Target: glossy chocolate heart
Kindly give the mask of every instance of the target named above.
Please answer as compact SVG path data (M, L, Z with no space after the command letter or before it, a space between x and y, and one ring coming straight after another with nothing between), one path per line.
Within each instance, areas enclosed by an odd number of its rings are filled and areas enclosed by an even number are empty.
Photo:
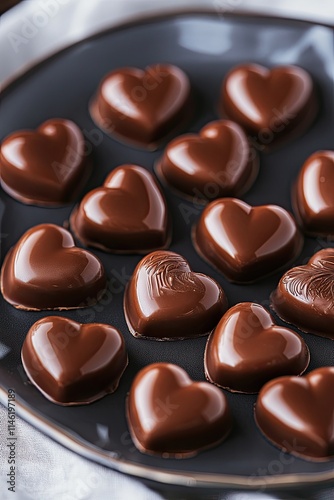
M21 1L22 0L4 0L1 2L0 9L0 14L2 14L15 5Z
M102 81L93 100L90 110L94 121L108 133L134 144L154 148L161 139L185 121L190 111L190 83L185 73L176 66L164 64L156 64L143 70L135 68L124 68L118 69L106 75Z
M10 250L5 258L1 272L1 289L4 299L18 309L35 310L60 309L68 309L86 307L94 304L106 288L106 279L103 266L99 259L89 252L76 247L71 234L63 228L52 224L42 224L29 229Z
M53 119L45 122L35 131L19 131L10 135L2 142L0 154L1 182L3 189L16 199L24 203L44 206L67 204L73 200L87 178L89 164L85 155L84 137L76 124L69 120Z
M227 437L232 427L232 419L225 395L217 388L205 382L193 382L185 371L178 366L166 363L156 363L146 367L139 372L133 382L127 401L127 416L131 435L135 444L140 451L160 455L164 457L184 458L195 455L202 449L216 445Z
M95 189L87 194L73 213L70 220L72 230L75 234L84 244L112 252L131 253L137 253L149 252L155 249L167 247L170 239L170 225L165 200L163 194L151 173L141 167L133 165L124 165L113 170L107 178L102 188Z
M166 182L180 192L197 200L207 201L218 197L239 195L245 192L252 184L258 172L258 159L255 150L251 150L246 136L241 128L235 123L225 120L208 123L198 134L187 134L173 140L167 147L161 160L158 165L157 171Z
M254 64L245 64L233 68L228 74L223 82L221 94L221 113L240 124L252 137L252 144L262 149L269 147L278 140L304 131L314 119L317 109L317 104L312 80L310 75L300 67L294 66L283 66L274 68L270 70L262 66Z
M255 409L255 418L262 433L273 443L284 450L307 459L318 460L324 460L334 457L334 400L333 396L334 378L334 367L322 367L311 372L303 377L282 377L269 382L262 389L259 394Z
M309 157L303 166L299 174L293 198L296 216L305 232L312 235L334 238L334 151L318 151Z
M303 239L292 216L282 208L274 205L267 205L252 207L241 200L230 198L224 198L212 202L205 208L193 233L194 245L201 256L225 275L230 281L243 283L255 281L287 264L297 257L302 247Z
M129 329L134 336L158 340L173 340L189 338L205 335L212 331L227 308L227 301L224 291L216 281L206 275L192 272L187 261L179 254L167 251L155 251L145 257L139 262L127 287L124 298L124 311Z
M120 379L128 363L127 353L124 340L120 332L112 326L103 324L81 324L69 319L56 316L50 316L42 319L33 324L28 333L22 347L22 363L29 378L44 396L56 403L63 405L88 404L116 390Z
M293 268L286 272L281 279L276 289L271 296L271 304L273 309L283 320L296 326L303 331L332 339L334 340L334 248L328 248L318 252L309 260L308 264Z
M272 317L261 305L253 303L239 303L227 311L208 340L205 353L205 370L207 379L218 386L234 392L254 393L259 391L264 384L275 377L286 375L299 375L305 371L309 363L309 354L308 347L300 336L291 330L275 325Z

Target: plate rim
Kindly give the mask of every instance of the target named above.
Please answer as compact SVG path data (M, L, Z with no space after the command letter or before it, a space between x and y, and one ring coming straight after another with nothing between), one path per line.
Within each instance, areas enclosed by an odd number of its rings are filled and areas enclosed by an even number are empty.
M48 419L22 401L20 397L16 397L15 403L18 416L55 441L73 452L85 458L132 477L162 484L184 487L201 488L237 488L241 490L259 490L264 491L281 489L288 490L303 487L320 485L324 486L334 484L334 469L326 472L290 474L282 474L255 476L193 472L182 472L172 469L161 469L141 464L136 464L118 457L111 451L103 450L83 439L72 434L60 424ZM40 66L79 44L107 34L143 24L158 22L168 19L180 18L190 15L199 15L220 16L212 9L183 9L172 13L138 16L130 21L122 22L116 26L107 28L83 38L41 59L34 60L19 74L12 80L2 86L1 92L2 97L31 72L37 70ZM322 22L313 22L307 19L299 19L279 14L264 14L242 10L224 13L224 17L249 18L274 20L284 22L300 23L334 28L334 24ZM6 408L8 402L7 395L9 390L0 382L0 401Z
M299 24L307 24L311 26L320 26L334 30L334 19L330 16L326 19L314 21L308 17L303 15L292 17L282 8L279 12L264 12L256 8L251 9L251 4L248 9L244 7L234 7L234 10L227 10L219 13L215 8L214 4L210 7L187 7L183 5L171 12L155 12L151 14L146 13L142 14L137 12L135 16L128 19L124 19L111 26L99 28L98 30L69 43L65 42L64 45L45 53L40 56L34 56L19 69L15 70L13 75L6 78L0 84L1 95L3 95L14 85L31 72L38 69L40 65L56 57L83 42L90 41L95 39L108 33L114 32L148 23L153 23L168 19L181 18L190 15L198 16L205 15L220 18L253 18L281 22L287 22ZM13 10L19 12L20 3Z
M41 432L73 452L85 458L93 461L119 472L139 479L143 479L157 483L183 487L213 488L236 488L244 490L274 490L278 488L291 489L298 487L321 485L325 486L334 480L334 470L318 473L283 474L259 476L253 476L192 472L181 472L171 469L163 470L145 465L132 463L127 460L119 458L110 451L103 450L72 434L60 425L53 422L21 401L20 397L16 397L15 402L17 414L24 420ZM0 384L0 401L6 408L8 390Z

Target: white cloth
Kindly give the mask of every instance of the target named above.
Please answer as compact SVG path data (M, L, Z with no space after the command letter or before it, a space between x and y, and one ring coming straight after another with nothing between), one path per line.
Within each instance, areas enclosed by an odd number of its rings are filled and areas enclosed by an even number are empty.
M151 491L138 481L83 458L68 450L41 433L17 416L15 433L17 437L16 446L16 484L15 493L8 491L8 487L6 475L9 470L8 460L7 437L7 410L0 404L0 500L102 500L106 499L115 500L161 500L161 496Z

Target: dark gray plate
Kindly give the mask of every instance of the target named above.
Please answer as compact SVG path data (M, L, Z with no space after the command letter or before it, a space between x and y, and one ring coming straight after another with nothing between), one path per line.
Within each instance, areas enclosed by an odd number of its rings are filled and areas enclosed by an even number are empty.
M20 128L36 128L42 121L52 117L65 117L76 121L93 144L95 169L85 191L100 185L110 170L122 163L137 163L151 170L161 151L150 153L133 149L118 143L97 130L88 113L88 103L102 76L113 68L129 65L142 67L155 62L170 62L180 66L188 73L198 97L197 114L188 130L197 131L207 122L216 118L220 84L228 69L241 62L252 61L268 65L295 63L310 71L317 84L322 104L321 112L315 124L303 137L273 153L261 157L261 170L258 180L244 199L251 204L276 203L290 210L290 187L304 161L316 149L333 148L333 74L334 62L332 29L305 23L235 16L221 18L216 15L189 15L153 21L103 34L74 46L42 64L6 90L1 106L0 138ZM20 351L24 337L32 323L48 314L17 311L1 299L0 304L1 331L0 360L1 400L6 403L6 389L15 388L19 413L44 432L79 453L118 470L154 481L179 485L217 487L281 488L334 481L333 462L312 463L281 453L261 436L253 420L254 396L227 394L235 419L234 431L225 443L194 458L183 460L169 460L143 455L134 448L128 433L124 410L126 394L137 371L149 363L160 361L169 361L183 366L195 380L203 380L203 354L206 339L161 343L133 339L126 326L122 309L124 287L140 256L115 256L96 251L103 262L111 282L112 293L108 299L94 308L61 314L83 322L99 321L113 324L124 333L129 353L130 363L117 392L89 406L66 408L49 403L27 380L20 361ZM231 305L241 301L256 301L265 305L280 276L276 274L256 285L246 286L232 285L200 259L193 248L190 237L191 226L198 218L201 209L165 190L174 223L174 231L171 249L184 255L194 270L210 274L225 287ZM2 257L25 230L38 223L49 222L63 224L73 208L47 209L24 206L1 192L2 236ZM333 342L302 333L311 351L310 369L325 365L334 365ZM327 243L321 240L307 239L299 264Z

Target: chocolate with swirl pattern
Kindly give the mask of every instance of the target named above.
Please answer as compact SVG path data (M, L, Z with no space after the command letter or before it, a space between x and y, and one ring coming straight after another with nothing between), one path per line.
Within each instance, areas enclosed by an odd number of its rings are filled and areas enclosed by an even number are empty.
M179 254L168 251L155 251L146 256L138 263L131 280L127 287L124 298L124 312L129 329L134 336L157 340L174 340L190 338L206 335L211 332L227 309L227 301L224 291L216 281L207 275L192 272L187 261Z
M320 251L315 254L306 265L295 267L286 272L281 279L276 290L271 294L271 306L281 319L296 326L303 331L314 334L334 340L334 248L328 248Z

